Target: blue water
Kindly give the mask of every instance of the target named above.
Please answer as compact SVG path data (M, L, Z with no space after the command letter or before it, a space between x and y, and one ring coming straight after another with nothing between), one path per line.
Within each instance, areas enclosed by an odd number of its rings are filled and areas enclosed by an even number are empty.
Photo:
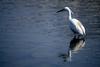
M100 22L100 14L99 9L100 5L99 4L99 0L91 1L93 0L85 0L87 1L79 0L37 0L1 0L0 3L0 67L100 67ZM68 21L69 23L68 16L68 12L57 13L55 12L61 9L66 6L69 6L75 14L72 16L80 20L84 26L85 26L87 35L85 39L79 40L77 40L73 38L73 34L70 30L68 26ZM70 50L71 52L71 57L70 54Z

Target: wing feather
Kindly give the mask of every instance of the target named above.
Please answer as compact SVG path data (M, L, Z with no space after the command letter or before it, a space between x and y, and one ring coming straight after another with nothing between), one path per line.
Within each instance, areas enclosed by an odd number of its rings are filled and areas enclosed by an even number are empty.
M71 20L72 24L71 25L73 26L71 26L74 30L75 31L80 34L83 35L85 35L85 28L84 27L79 20L75 19L73 19Z

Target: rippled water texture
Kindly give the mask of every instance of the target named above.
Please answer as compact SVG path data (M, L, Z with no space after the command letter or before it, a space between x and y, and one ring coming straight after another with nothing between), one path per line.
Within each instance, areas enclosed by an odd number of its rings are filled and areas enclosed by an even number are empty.
M100 4L100 0L0 0L0 67L100 67ZM74 13L73 16L74 17L80 20L84 26L85 26L87 35L85 39L76 39L73 37L73 33L70 30L68 26L69 21L68 18L68 12L57 13L55 12L61 9L66 6L67 6L71 8Z

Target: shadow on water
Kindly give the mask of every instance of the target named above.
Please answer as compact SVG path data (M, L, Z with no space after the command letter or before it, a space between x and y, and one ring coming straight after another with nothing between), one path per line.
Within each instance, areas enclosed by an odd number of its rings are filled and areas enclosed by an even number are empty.
M77 38L74 36L70 42L69 49L68 47L68 52L64 54L61 54L58 56L62 58L64 62L69 61L73 60L71 59L73 54L75 53L79 53L77 52L85 46L85 38L80 38L82 39Z

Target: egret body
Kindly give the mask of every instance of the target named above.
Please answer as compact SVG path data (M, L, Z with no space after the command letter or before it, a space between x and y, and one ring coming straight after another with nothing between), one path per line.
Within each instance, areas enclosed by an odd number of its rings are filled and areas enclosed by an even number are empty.
M69 7L65 7L64 9L57 11L57 13L63 11L68 10L69 14L69 22L70 20L69 26L71 30L72 30L75 35L79 35L84 36L86 35L84 26L82 24L80 21L74 18L72 18L72 13L73 13Z

